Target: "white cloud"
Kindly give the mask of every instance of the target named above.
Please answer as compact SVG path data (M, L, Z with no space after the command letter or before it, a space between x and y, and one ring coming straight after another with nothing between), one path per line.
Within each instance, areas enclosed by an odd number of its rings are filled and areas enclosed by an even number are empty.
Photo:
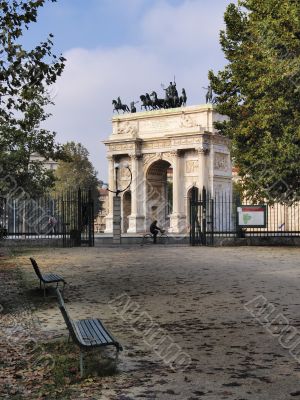
M209 50L213 44L214 48L216 44L216 34L222 23L222 18L224 11L219 2L211 2L200 0L187 0L177 7L172 6L165 1L162 1L146 15L141 23L142 31L146 41L157 49L162 49L169 52L179 52L190 53Z
M53 117L47 122L47 128L58 131L58 141L63 142L73 140L82 142L88 149L91 155L91 159L99 173L100 178L106 179L107 169L105 146L100 142L109 136L111 129L110 119L112 115L111 101L119 95L124 103L139 99L139 95L154 89L163 95L160 83L168 83L176 73L177 88L186 87L189 104L198 104L204 101L204 91L200 88L207 84L207 72L209 68L219 69L222 65L223 57L219 47L218 33L222 24L222 16L227 0L224 0L224 7L213 5L205 0L185 0L182 5L176 7L162 1L157 3L144 17L139 23L137 34L142 36L142 45L134 47L124 47L109 49L99 48L90 50L77 48L71 49L65 53L67 60L66 68L58 83L58 93L55 99L55 106L52 111ZM137 4L137 0L130 0L133 7Z

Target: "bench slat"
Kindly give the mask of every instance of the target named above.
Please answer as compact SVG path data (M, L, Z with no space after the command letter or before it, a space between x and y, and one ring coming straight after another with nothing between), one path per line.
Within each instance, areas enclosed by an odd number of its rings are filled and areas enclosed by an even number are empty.
M112 342L111 341L107 341L103 335L101 333L98 328L92 325L91 320L82 320L78 322L80 323L80 325L85 333L86 337L91 338L94 344L105 345L108 343Z
M90 329L95 333L99 340L103 343L110 343L112 342L111 338L107 337L103 331L102 327L101 326L97 320L89 320L86 322Z
M54 274L44 274L43 273L42 278L45 282L51 283L49 282L55 282L64 281L64 280L61 276Z
M80 344L84 346L94 346L92 345L96 343L87 339L87 335L85 331L82 327L80 323L80 321L71 321L73 322L74 332Z
M97 325L97 327L101 332L101 333L105 338L107 342L112 342L116 341L114 339L104 326L100 319L96 319L92 321Z
M90 333L84 326L82 323L82 321L76 321L76 326L79 331L83 341L84 346L85 345L93 345L98 344L97 341L95 341L93 337Z

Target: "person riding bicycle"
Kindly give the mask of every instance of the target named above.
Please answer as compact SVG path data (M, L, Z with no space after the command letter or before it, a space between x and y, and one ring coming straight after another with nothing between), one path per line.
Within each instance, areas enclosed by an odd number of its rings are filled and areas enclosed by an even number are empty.
M158 227L157 224L157 220L154 220L150 226L150 231L153 236L153 243L156 244L156 238L159 231L162 233L164 232L164 230Z

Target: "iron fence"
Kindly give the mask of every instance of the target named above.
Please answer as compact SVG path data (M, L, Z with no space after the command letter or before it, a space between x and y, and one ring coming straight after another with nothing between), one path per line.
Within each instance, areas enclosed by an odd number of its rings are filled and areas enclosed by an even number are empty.
M7 234L7 240L24 239L31 240L35 239L48 240L49 244L53 243L56 238L55 244L60 244L65 247L78 246L85 244L92 246L94 245L94 204L90 190L79 190L72 192L68 192L55 196L46 196L35 199L30 199L22 197L0 197L0 228L5 229Z
M300 203L288 204L275 203L253 204L253 202L246 200L241 201L238 196L232 196L229 192L216 193L213 197L204 189L199 195L195 190L190 201L190 241L192 245L202 244L203 245L213 245L215 237L247 237L251 236L266 237L300 237ZM266 223L265 227L240 227L238 224L238 209L242 206L264 206L266 209Z

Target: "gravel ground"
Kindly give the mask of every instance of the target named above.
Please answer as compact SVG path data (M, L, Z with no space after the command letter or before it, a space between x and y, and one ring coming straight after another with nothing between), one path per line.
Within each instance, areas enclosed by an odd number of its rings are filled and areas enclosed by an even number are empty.
M32 288L31 297L37 296L37 282L28 259L29 255L34 255L44 272L51 271L63 275L68 283L65 293L66 306L74 319L100 317L124 347L119 363L119 373L109 378L99 391L95 390L91 399L115 399L119 400L142 399L218 400L222 399L245 400L282 400L300 398L300 365L297 359L297 349L289 350L298 341L290 342L284 346L280 343L291 338L274 333L283 332L277 318L270 326L271 321L280 314L285 326L290 325L289 332L300 335L300 279L299 248L259 248L251 247L229 248L147 247L52 249L41 250L17 257L17 261L26 277L28 287ZM44 303L39 302L34 313L40 330L46 334L65 334L65 325L54 298L48 297ZM270 316L265 312L258 318L258 311L248 304L248 311L244 305L258 296L264 296ZM173 363L164 356L164 344L174 342L172 355L184 357L182 366L177 358Z

